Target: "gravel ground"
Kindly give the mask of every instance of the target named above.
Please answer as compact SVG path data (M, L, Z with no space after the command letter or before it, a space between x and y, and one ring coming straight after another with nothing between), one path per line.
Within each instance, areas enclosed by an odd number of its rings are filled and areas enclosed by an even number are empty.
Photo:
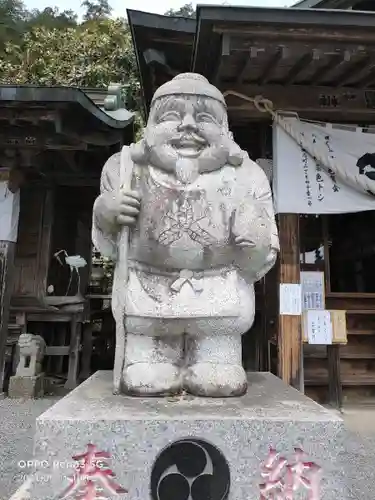
M58 397L51 397L38 400L14 400L6 398L0 401L0 500L8 500L11 496L23 482L23 474L27 473L27 470L22 470L18 461L31 459L33 450L33 441L35 429L35 419L57 401Z
M23 482L25 472L27 475L27 470L22 470L18 462L32 458L35 419L57 401L59 397L55 396L37 400L29 400L25 401L6 399L0 400L0 500L8 500L11 496ZM375 498L373 493L375 485L375 408L367 413L359 409L343 416L349 426L347 447L353 467L352 474L355 479L356 485L353 490L353 498L360 500L368 498L372 500Z

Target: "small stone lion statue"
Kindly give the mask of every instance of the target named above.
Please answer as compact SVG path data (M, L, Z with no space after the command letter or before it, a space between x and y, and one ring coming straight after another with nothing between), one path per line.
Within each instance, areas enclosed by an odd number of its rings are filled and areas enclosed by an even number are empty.
M16 376L35 376L42 372L42 362L45 354L46 344L44 340L40 335L35 335L26 333L20 335L18 342L19 357L19 361L16 372Z

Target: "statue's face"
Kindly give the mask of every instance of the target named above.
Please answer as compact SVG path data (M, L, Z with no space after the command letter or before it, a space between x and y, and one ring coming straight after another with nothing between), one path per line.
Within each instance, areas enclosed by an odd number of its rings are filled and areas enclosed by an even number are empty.
M198 172L209 170L219 169L226 163L228 156L228 151L224 144L223 136L226 129L226 110L220 102L209 98L194 96L170 96L158 100L153 104L145 133L145 139L150 151L150 163L160 168L168 170L179 168L184 164L184 169ZM213 164L212 169L207 163Z
M190 158L198 158L206 148L220 144L222 132L222 124L225 111L220 103L207 98L191 97L181 96L179 97L170 97L155 105L152 115L152 122L155 144L164 145L168 145L178 156Z

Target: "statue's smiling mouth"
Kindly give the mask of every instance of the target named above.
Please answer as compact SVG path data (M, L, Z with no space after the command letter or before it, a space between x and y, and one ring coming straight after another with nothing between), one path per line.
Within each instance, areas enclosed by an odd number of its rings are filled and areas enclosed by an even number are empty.
M180 155L185 156L191 157L198 156L201 152L207 145L207 142L203 138L196 136L185 136L181 138L176 138L171 141L172 147L177 150Z

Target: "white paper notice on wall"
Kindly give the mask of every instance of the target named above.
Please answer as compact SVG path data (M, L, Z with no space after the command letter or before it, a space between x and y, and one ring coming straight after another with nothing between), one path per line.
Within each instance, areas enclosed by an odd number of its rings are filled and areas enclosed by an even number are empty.
M18 233L18 225L20 206L20 194L19 189L16 193L12 193L9 189L7 180L0 183L0 241L16 242Z
M324 273L322 272L308 271L310 272L301 271L300 276L302 291L302 307L304 311L312 309L317 310L325 310L325 290Z
M305 331L307 331L308 344L319 345L331 345L333 340L333 330L330 312L326 310L308 310L305 314Z
M302 312L301 284L280 284L279 296L280 310L280 315L285 315L300 316Z

